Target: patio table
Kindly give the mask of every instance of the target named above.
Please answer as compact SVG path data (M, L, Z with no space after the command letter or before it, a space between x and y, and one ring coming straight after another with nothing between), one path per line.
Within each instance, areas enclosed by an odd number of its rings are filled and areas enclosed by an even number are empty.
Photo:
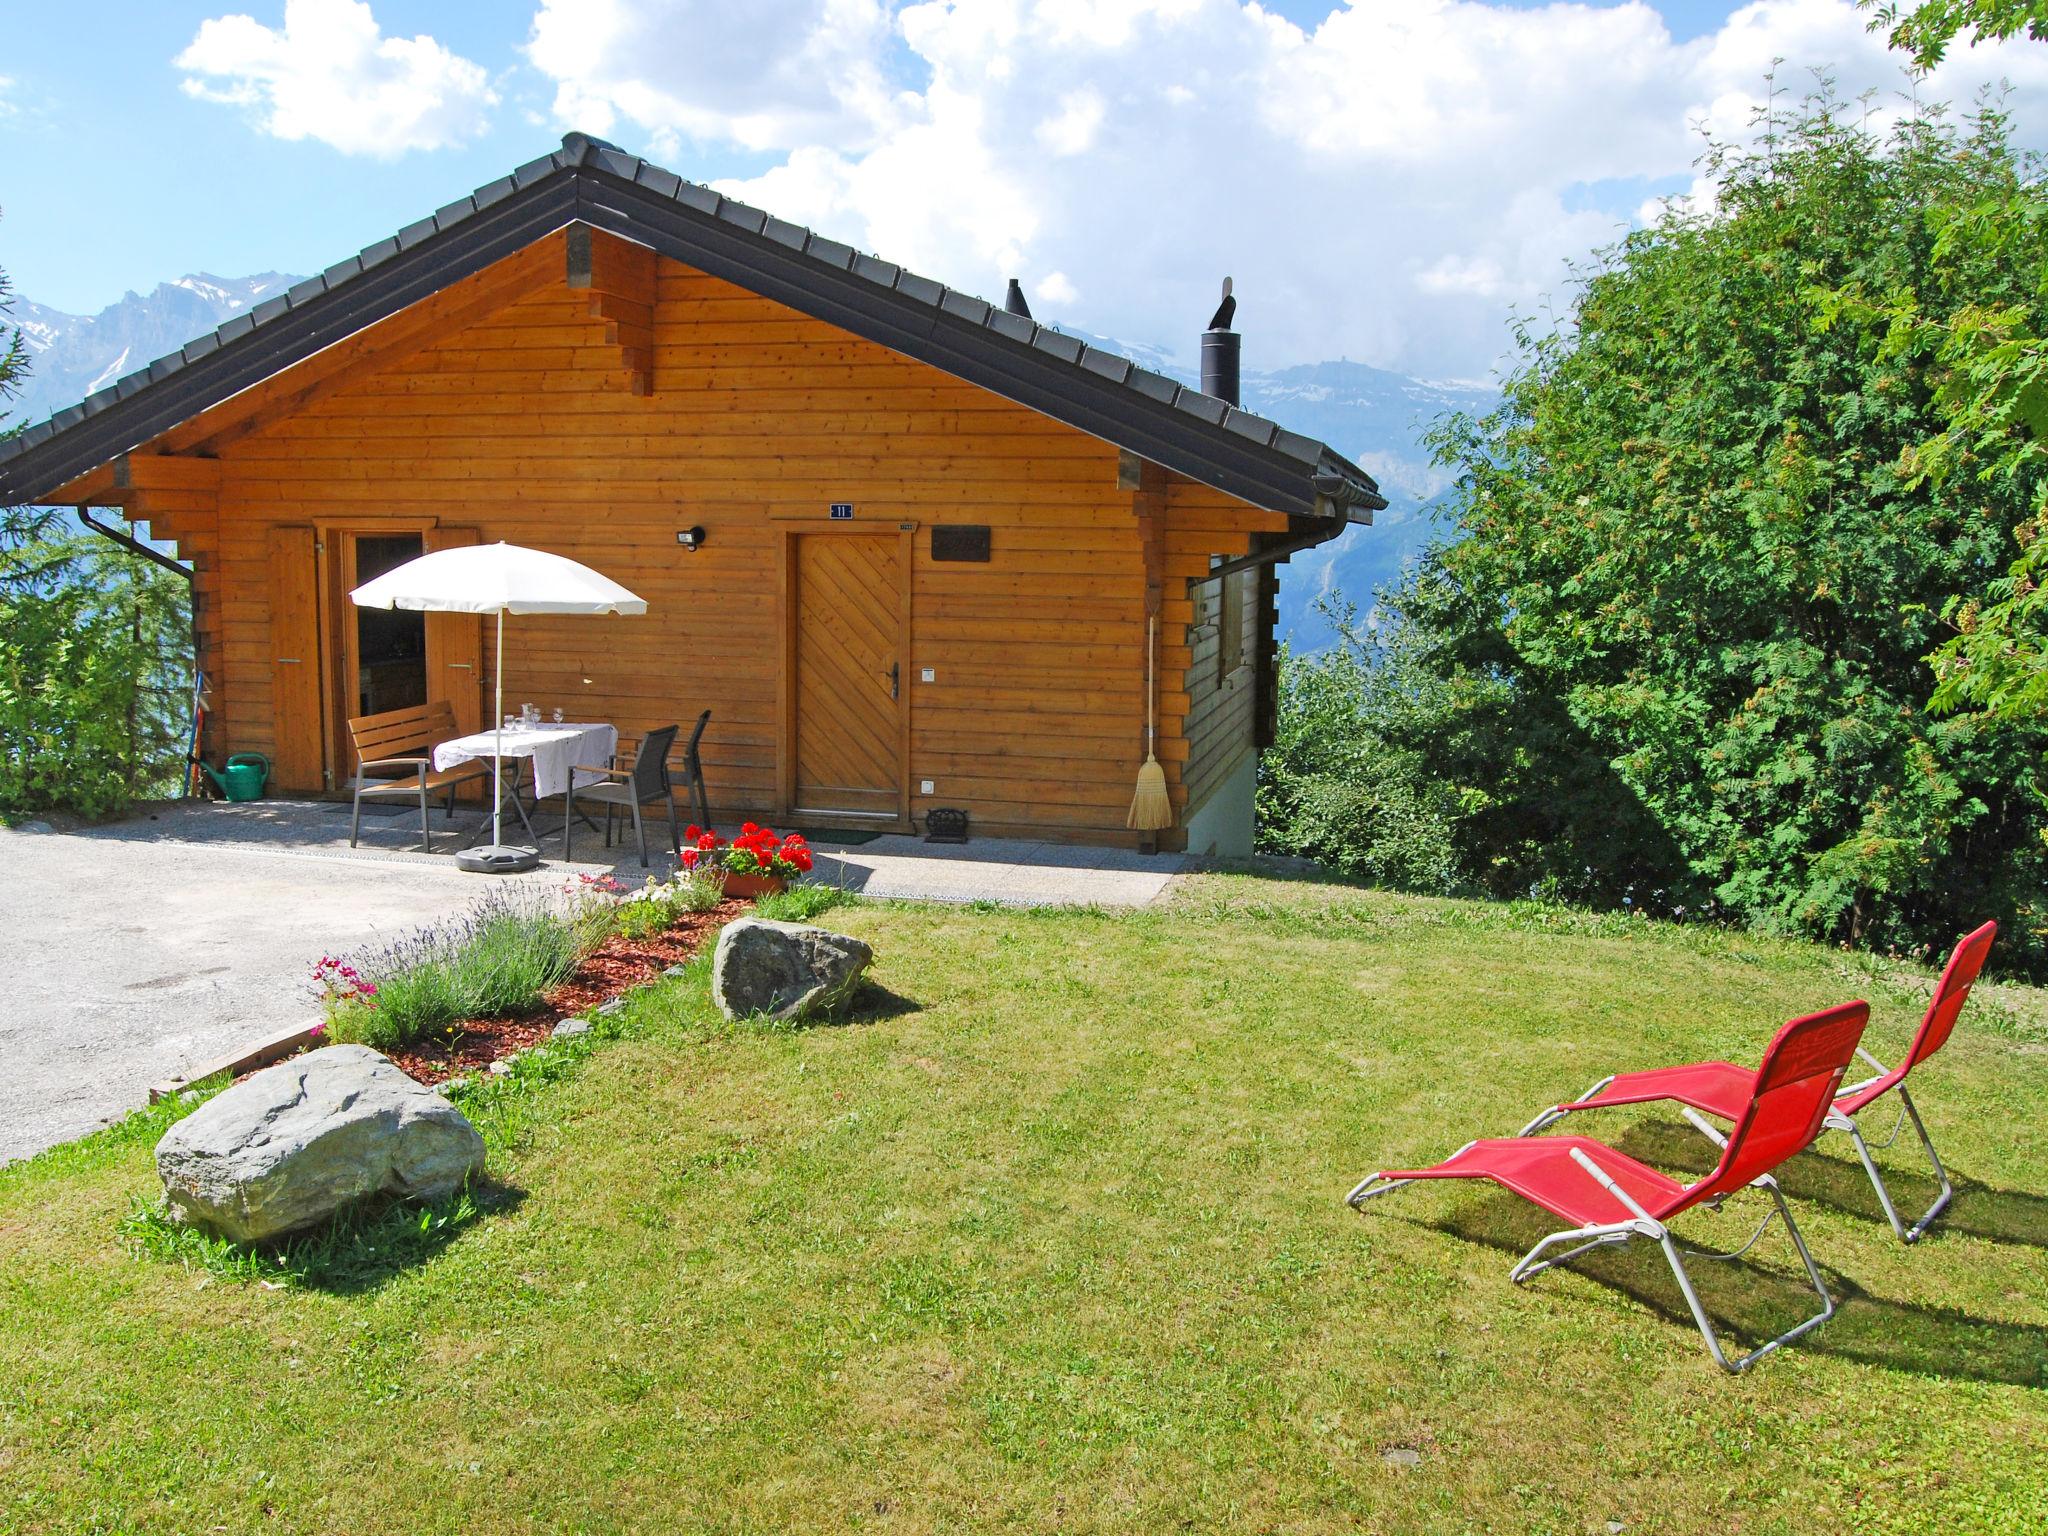
M617 750L618 732L608 723L543 722L532 726L508 726L501 732L485 730L437 744L432 757L438 770L466 761L489 761L494 754L512 761L512 773L503 777L503 794L537 845L539 840L521 793L521 759L530 763L534 783L533 806L537 810L540 800L566 792L574 764L610 761ZM603 782L600 775L576 773L578 786Z
M573 765L609 762L617 750L618 732L611 723L541 723L537 725L506 727L501 734L488 729L438 744L433 753L436 770L443 770L465 761L489 761L495 752L506 758L523 758L531 761L536 799L545 799L566 793ZM598 775L577 774L578 787L603 781Z

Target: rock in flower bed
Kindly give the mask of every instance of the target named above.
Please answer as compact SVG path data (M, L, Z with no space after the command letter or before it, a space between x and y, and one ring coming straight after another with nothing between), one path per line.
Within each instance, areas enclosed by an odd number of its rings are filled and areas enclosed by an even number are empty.
M749 917L730 923L722 932L714 955L712 985L713 999L728 1018L762 1017L782 1024L835 1012L851 999L874 955L866 942L813 925Z

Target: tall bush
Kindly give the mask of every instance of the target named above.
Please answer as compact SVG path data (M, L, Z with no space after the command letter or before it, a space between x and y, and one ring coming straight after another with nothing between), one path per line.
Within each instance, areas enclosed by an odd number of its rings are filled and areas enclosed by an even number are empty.
M1769 121L1752 147L1717 147L1707 160L1716 206L1678 206L1601 254L1557 323L1517 327L1518 358L1497 411L1443 423L1434 445L1460 478L1449 500L1450 535L1390 604L1442 686L1470 695L1468 750L1451 756L1481 804L1458 827L1467 875L1512 890L1539 868L1583 872L1592 895L1653 886L1757 925L1869 945L1935 948L1987 914L2007 920L2010 958L2042 959L2047 818L2040 728L1930 714L1928 656L1946 637L1942 611L1999 576L2042 491L2041 465L1997 479L1917 476L1912 453L1943 430L1938 375L1925 351L1896 345L1885 314L1839 301L1844 291L1907 295L1929 320L2034 300L2045 247L2039 224L2013 232L2003 261L1944 259L1936 234L1953 212L2020 196L2036 175L1994 110L1959 126L1935 114L1873 136L1859 111L1822 96ZM1436 771L1433 747L1453 738L1440 714L1390 738Z
M182 781L190 721L192 648L189 587L182 579L78 527L68 513L48 508L0 509L0 818L60 809L96 816L119 808L133 798L175 792ZM13 395L27 368L19 331L0 331L0 404ZM6 313L11 290L0 273L0 318ZM12 429L0 413L0 435Z

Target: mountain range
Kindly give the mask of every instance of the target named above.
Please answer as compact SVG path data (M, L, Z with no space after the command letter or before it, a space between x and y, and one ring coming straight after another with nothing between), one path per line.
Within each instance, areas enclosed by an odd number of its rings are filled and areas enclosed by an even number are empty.
M1471 384L1430 382L1343 359L1264 370L1245 368L1240 382L1243 406L1329 444L1372 473L1391 502L1370 527L1351 527L1337 540L1297 556L1282 567L1278 633L1300 649L1319 650L1334 638L1314 606L1324 593L1340 592L1363 607L1427 543L1448 477L1433 465L1421 439L1433 420L1448 411L1485 411L1496 398L1491 388ZM37 422L169 352L300 279L269 271L240 279L195 273L159 285L146 296L132 292L93 315L68 314L18 296L9 319L22 333L30 358L30 374L0 424ZM1172 354L1159 346L1074 332L1078 336L1192 384L1196 380ZM1256 351L1255 330L1246 341Z

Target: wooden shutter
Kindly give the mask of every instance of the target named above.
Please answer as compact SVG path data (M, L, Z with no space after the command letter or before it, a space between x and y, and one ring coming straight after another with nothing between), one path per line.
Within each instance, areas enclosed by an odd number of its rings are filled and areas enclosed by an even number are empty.
M1225 681L1244 664L1245 618L1244 589L1245 571L1225 575L1219 582L1218 682Z
M314 529L303 526L280 526L270 529L268 544L270 628L270 664L273 720L272 783L279 791L316 792L325 790L318 613L318 567ZM237 746L231 739L223 744L231 753Z
M425 615L425 633L428 703L446 699L452 707L458 734L470 734L480 729L483 717L483 623L481 615L430 612ZM424 549L429 552L452 547L477 545L481 540L480 530L470 527L435 527L424 532Z

